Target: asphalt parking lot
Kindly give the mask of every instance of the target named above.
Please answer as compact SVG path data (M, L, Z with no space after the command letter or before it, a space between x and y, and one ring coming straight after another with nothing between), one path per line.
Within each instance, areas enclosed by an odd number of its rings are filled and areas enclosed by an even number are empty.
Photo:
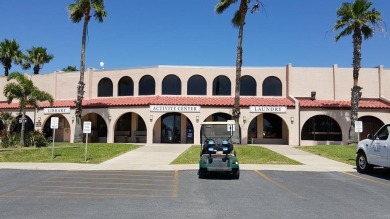
M18 197L33 198L44 197L67 198L129 198L133 197L138 198L147 197L151 198L168 197L177 197L178 172L170 171L66 171L61 174L55 175L33 183L0 196L0 197Z
M230 180L221 175L217 175L209 179L197 179L197 170L175 171L52 171L0 170L0 218L52 218L56 217L77 218L171 218L230 218L234 217L251 218L390 218L390 170L378 170L370 175L362 175L357 173L341 172L300 172L266 171L259 170L251 171L242 171L240 180Z

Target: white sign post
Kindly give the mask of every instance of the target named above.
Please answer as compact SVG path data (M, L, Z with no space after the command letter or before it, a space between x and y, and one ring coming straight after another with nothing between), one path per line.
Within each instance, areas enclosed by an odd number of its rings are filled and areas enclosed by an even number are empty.
M362 121L355 121L355 132L359 133L363 132L363 125Z
M85 121L83 124L83 133L87 134L86 135L86 139L85 154L85 161L87 161L87 152L88 138L88 134L91 133L91 129L92 123L91 121Z
M53 133L52 140L53 138L52 145L52 159L54 159L54 148L55 134L55 130L58 129L59 117L51 117L50 129L51 128L53 129Z

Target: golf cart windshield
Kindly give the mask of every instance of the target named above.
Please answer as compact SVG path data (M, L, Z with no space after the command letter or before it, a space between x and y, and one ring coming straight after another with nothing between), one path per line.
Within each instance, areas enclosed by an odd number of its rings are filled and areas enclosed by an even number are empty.
M213 139L230 140L233 134L234 128L234 123L222 122L219 123L215 122L210 122L208 123L206 122L202 124L202 132L201 134L202 138L202 142L206 140L207 139Z

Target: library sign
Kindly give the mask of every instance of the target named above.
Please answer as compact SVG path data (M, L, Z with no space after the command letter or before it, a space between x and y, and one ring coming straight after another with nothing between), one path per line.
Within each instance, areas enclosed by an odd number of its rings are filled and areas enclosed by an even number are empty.
M44 112L45 116L47 114L70 114L70 107L66 107L64 108L44 108Z
M200 112L200 106L184 105L151 105L150 107L150 111L153 112L185 112L189 113Z
M287 107L285 106L250 106L250 112L253 113L286 113L287 109Z

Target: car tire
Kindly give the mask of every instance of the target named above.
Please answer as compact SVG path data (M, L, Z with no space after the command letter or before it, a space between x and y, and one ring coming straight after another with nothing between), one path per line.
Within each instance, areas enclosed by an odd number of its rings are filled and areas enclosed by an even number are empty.
M372 171L373 167L372 165L368 163L367 158L364 152L358 152L356 159L356 162L357 172L362 173L367 173L371 171Z
M207 176L207 169L205 168L200 168L198 172L198 175L199 179L205 179Z
M232 172L232 179L237 179L238 180L240 176L240 171L237 167L236 169L233 169Z

